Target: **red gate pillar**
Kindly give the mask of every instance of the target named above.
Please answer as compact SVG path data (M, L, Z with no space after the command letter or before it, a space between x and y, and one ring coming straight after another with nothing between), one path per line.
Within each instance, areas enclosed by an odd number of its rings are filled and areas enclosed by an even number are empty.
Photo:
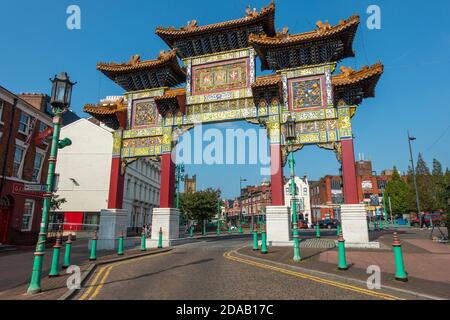
M271 182L272 202L272 206L285 206L284 195L283 170L282 165L281 147L280 144L271 144L270 148L271 152L270 161L271 159Z
M341 141L342 153L342 170L344 190L344 198L345 204L359 204L356 173L356 169L354 157L354 152L353 139L350 139Z
M172 160L171 153L166 153L161 156L161 172L160 195L160 208L174 208L175 186L175 164Z
M110 184L108 202L108 209L122 209L123 207L124 180L124 176L121 172L121 160L120 156L116 157L113 157L111 163Z

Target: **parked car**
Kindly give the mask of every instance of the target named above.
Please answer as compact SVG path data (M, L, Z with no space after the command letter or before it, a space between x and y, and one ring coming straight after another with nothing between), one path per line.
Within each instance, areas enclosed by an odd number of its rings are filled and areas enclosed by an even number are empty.
M324 219L319 221L319 228L324 229L336 229L339 223L337 219Z
M424 215L424 223L426 227L430 227L431 223L430 222L430 216L434 226L439 226L444 227L445 225L445 219L443 219L443 214L439 213L433 213L429 214ZM417 217L411 219L411 225L416 227L420 227L420 219L421 218Z
M301 219L298 222L298 228L301 229L308 229L308 224L305 220Z

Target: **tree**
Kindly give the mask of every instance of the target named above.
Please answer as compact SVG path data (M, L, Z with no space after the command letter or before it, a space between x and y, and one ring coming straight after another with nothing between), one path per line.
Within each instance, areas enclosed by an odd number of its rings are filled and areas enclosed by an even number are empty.
M388 181L385 191L385 197L388 199L390 196L392 211L393 215L395 216L409 212L411 208L412 204L411 193L408 185L402 178L398 172L396 167L393 168L394 173L390 181Z
M434 200L432 196L432 191L430 187L432 185L432 181L430 171L425 162L420 152L417 159L416 173L417 186L420 202L420 207L421 211L425 212L429 212L433 211L434 207Z
M441 210L445 210L447 203L447 189L446 178L443 172L441 163L437 160L433 158L433 168L431 178L431 183L430 187L431 193L433 200L433 211Z
M217 213L218 201L218 194L216 190L208 189L203 191L188 193L184 193L180 195L180 209L182 213L187 219L200 221L205 220L209 220Z

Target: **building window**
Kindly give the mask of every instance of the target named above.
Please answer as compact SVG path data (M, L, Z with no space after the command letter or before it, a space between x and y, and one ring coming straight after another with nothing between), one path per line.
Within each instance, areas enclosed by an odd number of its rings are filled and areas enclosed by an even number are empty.
M341 188L341 181L339 180L331 180L331 189L334 190L340 190Z
M42 154L38 153L36 153L34 163L33 169L32 180L34 182L38 182L39 178L40 178L40 174L44 157Z
M20 170L23 158L24 153L24 149L22 147L16 146L14 158L13 167L13 176L17 178L21 178Z
M19 132L24 134L27 135L28 133L29 126L30 122L30 116L22 112L20 118L20 120L18 130Z
M385 180L378 180L377 183L377 187L379 190L384 189L385 189L387 184Z
M39 128L39 133L41 133L43 132L47 129L47 125L45 123L41 122L40 121Z
M33 217L35 204L34 200L28 199L25 200L24 211L22 221L22 225L21 230L24 231L30 231L32 226Z

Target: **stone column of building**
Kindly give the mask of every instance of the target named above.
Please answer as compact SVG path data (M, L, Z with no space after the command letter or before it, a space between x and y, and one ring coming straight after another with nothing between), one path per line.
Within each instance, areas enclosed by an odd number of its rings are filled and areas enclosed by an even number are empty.
M353 139L349 139L347 140L342 140L341 144L342 146L342 170L343 178L344 194L344 198L345 204L358 204L358 193L356 171L354 155L354 150Z
M123 209L124 181L124 176L121 172L121 160L120 156L112 156L110 179L110 184L108 200L108 209Z
M271 159L271 178L272 200L272 206L284 206L285 202L284 200L283 181L283 171L281 153L281 149L280 144L271 144L270 148L271 152L270 161Z
M160 201L160 208L174 208L175 184L175 170L176 166L172 159L171 153L166 153L161 156L161 178Z
M161 155L161 170L160 203L160 208L155 208L153 212L151 238L147 242L149 247L157 247L160 228L162 231L162 238L164 247L172 245L174 241L179 238L179 210L175 208L174 202L175 194L175 173L176 165L171 152L168 152Z

